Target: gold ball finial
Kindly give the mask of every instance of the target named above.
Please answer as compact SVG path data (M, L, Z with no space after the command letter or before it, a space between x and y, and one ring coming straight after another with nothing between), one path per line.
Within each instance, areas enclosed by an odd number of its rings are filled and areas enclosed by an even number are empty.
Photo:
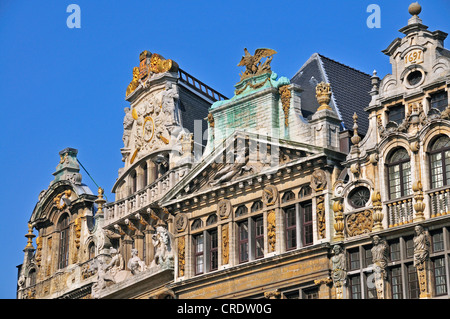
M420 14L422 9L421 5L417 2L414 3L413 3L409 6L408 10L411 15L416 16Z

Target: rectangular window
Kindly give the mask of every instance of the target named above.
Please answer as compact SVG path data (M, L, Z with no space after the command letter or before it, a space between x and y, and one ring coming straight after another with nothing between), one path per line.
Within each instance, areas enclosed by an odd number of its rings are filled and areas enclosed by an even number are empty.
M440 231L439 231L432 233L431 237L432 239L432 244L433 252L437 252L445 250L444 249L444 242L443 233L441 229Z
M356 270L360 268L360 258L359 249L357 248L348 251L349 267L350 267L349 270Z
M303 289L302 292L303 299L318 299L319 295L318 288L314 287L314 288Z
M295 207L290 207L286 209L285 218L286 216L286 250L295 249L297 246L296 226L297 220L296 215L296 211Z
M399 266L397 267L392 267L391 270L391 281L392 299L401 299L403 298L402 287L402 280L401 267Z
M368 266L372 265L373 261L371 247L369 246L365 246L364 249L364 267L368 267Z
M440 92L433 94L430 95L430 103L432 108L435 108L440 110L441 111L442 111L447 108L448 104L448 97L447 92L443 91L441 92Z
M395 261L400 260L401 257L400 246L399 240L397 240L389 243L390 259L391 261Z
M219 269L218 268L218 234L217 229L213 229L215 230L211 230L208 232L209 238L209 251L210 271Z
M408 287L409 299L415 299L419 298L420 289L419 286L417 273L416 268L413 264L408 264L407 269Z
M361 299L361 284L360 277L361 276L357 275L349 278L349 282L350 298L353 299Z
M256 217L253 221L255 229L254 228L255 239L254 237L255 249L255 259L261 258L264 257L264 229L263 216L258 216L260 217Z
M199 235L194 236L194 263L195 275L202 274L204 271L204 238L203 234L199 234Z
M60 248L59 255L59 270L68 266L69 254L69 228L66 228L60 232L60 245L59 250Z
M409 238L405 239L406 247L406 258L413 258L414 254L414 246L413 237L407 237Z
M366 287L365 294L365 299L377 299L377 295L376 290L373 273L368 273L365 277L365 289Z
M313 244L313 227L312 220L313 222L312 215L312 203L308 203L300 206L303 224L302 223L303 239L303 246L305 246Z
M389 108L389 111L388 116L389 120L398 124L402 123L405 118L405 109L404 105L400 104L399 104Z
M442 153L438 153L430 155L431 171L432 188L438 188L443 186L444 184L444 176L442 164Z
M394 199L402 197L401 196L401 186L400 171L400 167L399 165L389 166L389 189L390 199Z
M446 295L447 293L446 275L445 270L445 262L444 257L440 257L433 260L434 279L435 293L436 296L442 295Z
M249 260L249 249L248 234L249 236L248 227L248 220L241 222L238 225L238 237L239 257L239 261L240 263L245 262Z

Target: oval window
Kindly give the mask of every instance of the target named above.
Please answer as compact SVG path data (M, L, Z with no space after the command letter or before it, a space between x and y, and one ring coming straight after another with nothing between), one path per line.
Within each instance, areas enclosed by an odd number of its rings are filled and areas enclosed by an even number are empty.
M358 187L356 188L350 192L349 197L349 201L351 205L355 208L358 208L363 207L366 205L370 198L370 192L368 188L364 187Z

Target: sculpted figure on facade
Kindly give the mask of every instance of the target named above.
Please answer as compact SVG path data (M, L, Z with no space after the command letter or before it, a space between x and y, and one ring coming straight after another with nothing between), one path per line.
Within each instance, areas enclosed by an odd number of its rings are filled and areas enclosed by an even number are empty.
M336 290L336 299L343 299L343 294L344 286L346 282L346 261L344 251L340 245L333 246L333 251L334 255L331 259L332 278L334 286Z
M154 268L156 267L164 269L173 267L173 259L172 240L171 236L169 232L165 226L160 225L156 227L156 233L152 235L152 240L155 251L154 258L149 268Z
M384 290L384 283L387 277L386 268L388 261L388 245L386 241L382 239L377 235L375 235L372 240L373 240L373 246L371 250L373 266L375 285L378 299L385 299Z
M134 248L131 251L131 257L128 262L127 265L133 275L135 275L147 269L147 267L144 262L145 261L142 261L138 255L138 250Z
M129 277L130 274L129 271L125 270L125 264L124 260L122 256L117 249L111 247L110 252L112 258L108 265L105 268L107 272L111 275L115 282L120 282L124 280Z
M417 225L415 228L416 234L413 240L414 244L414 265L416 268L418 277L420 293L420 298L426 298L430 297L428 286L429 275L428 275L430 248L430 240L428 232L420 225Z
M129 107L125 107L124 109L125 115L123 121L123 130L124 128L123 137L124 147L128 147L129 143L129 139L131 134L132 125L134 120L132 114Z
M248 147L244 146L244 141L239 140L236 148L233 154L233 160L227 163L228 159L226 159L226 164L225 162L223 168L218 171L214 176L212 181L210 182L210 186L215 186L215 185L229 181L236 175L242 175L244 172L252 170L252 167L247 165L250 156Z
M94 283L92 286L92 297L94 298L98 298L101 291L105 288L106 288L108 283L115 283L114 279L110 273L106 271L106 267L101 259L95 259L92 263L92 268L97 271L97 275Z

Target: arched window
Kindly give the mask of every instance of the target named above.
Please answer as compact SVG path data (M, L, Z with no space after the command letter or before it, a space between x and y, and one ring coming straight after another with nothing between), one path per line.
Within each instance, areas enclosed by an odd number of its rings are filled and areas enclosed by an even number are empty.
M148 184L148 168L147 163L144 163L143 167L142 168L143 172L142 181L142 187L146 187Z
M207 220L206 223L207 226L213 225L217 222L217 218L216 214L212 214L214 215L210 215Z
M410 195L412 193L411 176L411 169L410 158L408 152L403 148L398 148L390 155L387 162L389 191L390 199L395 199Z
M196 219L192 224L191 229L194 230L201 228L203 224L201 220L202 219Z
M301 188L299 192L299 198L301 198L309 196L312 194L312 190L310 186L308 185L306 185L302 187Z
M432 188L438 188L444 186L450 185L450 138L447 136L441 136L435 140L430 149L429 156L430 154L430 166L431 184Z
M36 283L36 269L33 268L32 270L31 268L28 274L29 282L29 286L34 286Z
M235 212L235 216L238 217L246 215L248 211L246 206L244 205L242 205L238 207Z
M295 199L295 195L292 191L288 191L284 193L282 197L282 203L285 203L291 201Z
M58 267L59 270L68 266L69 256L69 216L68 214L64 214L59 220L58 225L58 230L60 234L59 239L60 237L59 244Z
M93 259L95 256L95 244L96 243L92 242L89 244L88 251L89 255L89 259Z
M252 213L257 211L262 210L263 206L263 204L261 200L258 200L253 203L251 207L251 211Z
M135 193L137 190L137 180L136 171L133 171L131 174L131 193Z

